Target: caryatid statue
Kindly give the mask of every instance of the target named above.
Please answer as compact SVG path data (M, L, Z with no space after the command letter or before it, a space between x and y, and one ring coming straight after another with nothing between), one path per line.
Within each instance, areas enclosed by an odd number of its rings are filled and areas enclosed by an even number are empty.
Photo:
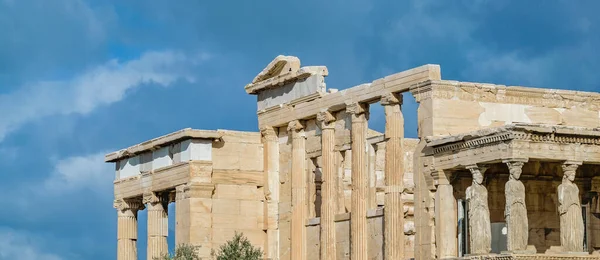
M579 165L575 163L565 163L562 167L564 173L562 183L558 187L558 196L560 223L560 234L562 250L566 252L583 252L584 228L581 205L579 195L579 190L577 186L574 182L576 171Z
M510 174L509 179L505 185L505 196L506 200L505 213L505 220L506 218L508 232L507 237L507 247L508 251L522 251L527 249L528 239L528 223L527 210L525 200L525 188L523 184L519 179L521 175L524 162L522 161L506 161Z
M479 167L475 165L475 166L466 167L471 171L473 180L472 185L467 188L466 193L466 198L468 205L469 232L470 250L470 254L488 254L491 250L491 231L490 216L488 204L488 193L486 188L483 184L483 174Z

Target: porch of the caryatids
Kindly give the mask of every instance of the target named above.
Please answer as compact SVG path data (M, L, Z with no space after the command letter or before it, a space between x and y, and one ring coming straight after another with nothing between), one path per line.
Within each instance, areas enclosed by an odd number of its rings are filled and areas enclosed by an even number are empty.
M337 158L335 148L335 118L329 111L322 111L317 116L317 120L321 125L321 141L322 167L322 187L321 221L320 223L321 233L320 237L321 243L321 260L335 260L337 255L336 248L336 239L335 216L337 209L337 187L338 177L336 163Z
M369 186L369 178L367 166L367 151L366 147L367 143L367 124L369 113L369 104L357 103L347 105L346 112L351 115L352 165L352 175L351 216L350 222L351 228L351 259L356 260L366 260L368 257L368 239L367 216L367 202Z
M471 165L466 168L472 173L472 185L467 188L466 193L466 199L468 204L469 236L470 254L476 255L487 254L491 253L491 230L490 215L488 203L488 193L487 188L483 185L484 175L486 168L475 165Z
M168 232L168 208L169 198L168 194L163 194L152 192L144 193L143 200L144 204L146 204L148 216L148 229L147 260L154 260L154 258L160 258L163 254L168 253L168 244L167 240Z
M385 195L384 202L385 210L384 221L386 227L384 231L385 247L385 259L404 259L404 211L402 199L401 199L404 188L403 182L404 176L404 152L403 148L404 128L404 119L401 108L403 99L401 94L393 93L388 93L382 97L380 102L384 109L386 122L385 129L386 148L385 153Z
M138 240L137 231L138 231L137 224L137 219L138 211L143 209L145 207L140 199L119 199L114 201L113 205L117 210L118 219L117 226L118 229L117 234L118 247L117 245L117 260L137 260L137 238Z

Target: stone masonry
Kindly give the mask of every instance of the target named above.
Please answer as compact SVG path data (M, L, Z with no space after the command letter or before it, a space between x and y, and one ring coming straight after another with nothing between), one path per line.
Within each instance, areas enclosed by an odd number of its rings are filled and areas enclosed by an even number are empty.
M574 91L531 88L442 80L439 65L424 65L343 90L327 89L325 82L328 72L325 66L302 66L297 56L278 56L245 87L246 93L257 96L257 132L183 129L106 155L105 160L115 165L114 202L118 226L116 242L118 260L138 260L137 251L146 250L149 260L168 252L169 218L175 218L175 243L197 245L202 259L211 259L211 252L241 231L255 247L263 249L265 259L295 260L336 259L600 259L600 94ZM403 102L410 94L417 100L418 139L405 138ZM370 110L378 105L383 106L385 125L383 134L369 128ZM137 219L142 213L148 216L148 227L139 227ZM147 239L147 248L138 248L137 239ZM141 228L147 228L147 237L139 238L137 232ZM175 216L168 215L169 203L175 203Z

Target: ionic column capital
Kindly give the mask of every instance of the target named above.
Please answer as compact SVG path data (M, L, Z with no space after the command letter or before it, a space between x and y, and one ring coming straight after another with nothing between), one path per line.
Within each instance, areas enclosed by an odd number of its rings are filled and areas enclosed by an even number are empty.
M381 96L380 103L380 104L384 106L393 105L399 105L403 103L403 97L401 94L397 93L393 93L389 92L391 93L387 93Z
M274 127L270 126L263 126L259 128L262 135L265 140L270 141L277 141L278 135L277 137L277 132Z
M298 132L304 130L304 125L298 120L293 120L288 123L288 126L287 131L290 132Z
M353 115L357 116L363 114L368 114L369 110L369 105L364 103L360 103L356 102L357 103L350 103L346 104L346 112Z
M143 203L142 203L141 199L117 199L113 201L113 206L114 208L123 212L128 210L135 211L142 210L145 208Z
M317 114L317 121L321 124L321 128L324 129L332 129L335 127L332 123L336 121L336 119L334 115L331 112L327 111L322 111Z
M147 192L143 194L143 200L142 200L144 204L150 204L167 203L169 202L169 200L168 196L164 196L164 194L162 194L154 192Z

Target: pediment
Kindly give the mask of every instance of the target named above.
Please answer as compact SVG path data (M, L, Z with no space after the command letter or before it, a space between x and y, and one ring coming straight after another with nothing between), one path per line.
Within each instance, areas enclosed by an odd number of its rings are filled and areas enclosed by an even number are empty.
M252 82L254 84L264 81L271 78L283 75L289 73L298 71L300 68L300 59L294 56L289 56L279 55L272 61L256 76Z

